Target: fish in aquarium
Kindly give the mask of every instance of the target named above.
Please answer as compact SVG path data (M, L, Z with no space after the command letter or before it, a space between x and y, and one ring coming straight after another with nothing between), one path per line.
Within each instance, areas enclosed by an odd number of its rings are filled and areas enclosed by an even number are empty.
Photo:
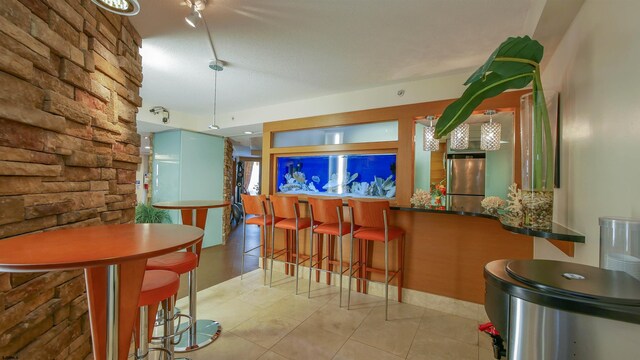
M303 173L298 171L291 174L285 174L285 180L288 182L285 184L280 184L278 189L282 192L305 192L303 191L317 192L319 191L312 182L307 185L306 175Z

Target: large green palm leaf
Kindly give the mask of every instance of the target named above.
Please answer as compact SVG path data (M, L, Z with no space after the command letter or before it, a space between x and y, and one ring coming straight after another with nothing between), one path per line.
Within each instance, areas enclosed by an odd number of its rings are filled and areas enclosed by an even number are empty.
M465 83L468 87L460 98L446 108L436 126L436 137L441 137L446 135L470 116L475 108L484 100L496 96L509 89L520 89L528 85L535 77L535 73L538 69L538 64L541 60L543 55L543 47L536 41L527 36L522 37L512 37L503 42L490 56L488 60L470 76Z

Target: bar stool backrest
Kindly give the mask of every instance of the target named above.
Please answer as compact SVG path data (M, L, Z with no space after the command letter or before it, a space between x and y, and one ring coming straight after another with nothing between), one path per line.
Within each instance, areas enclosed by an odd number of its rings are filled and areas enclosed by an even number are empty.
M390 203L386 200L365 200L349 199L348 204L353 210L353 217L352 221L354 225L362 227L372 227L381 228L385 226L385 222L383 212L385 209L388 217L390 213Z
M319 198L309 197L308 201L311 208L311 215L314 222L319 223L333 224L338 223L344 218L343 209L343 200L338 198ZM340 213L340 219L338 215L337 207Z
M298 210L299 201L297 196L271 195L270 199L275 217L280 218L289 219L293 219L297 217L294 208Z
M248 215L256 215L261 216L265 215L265 210L268 215L268 211L269 207L267 203L267 199L265 195L255 195L241 194L241 197L245 214Z

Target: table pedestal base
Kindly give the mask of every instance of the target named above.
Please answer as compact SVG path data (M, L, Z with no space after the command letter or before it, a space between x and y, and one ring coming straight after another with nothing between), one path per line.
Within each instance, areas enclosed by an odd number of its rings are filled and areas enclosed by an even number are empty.
M193 351L206 346L212 343L220 336L222 329L221 325L217 322L212 320L197 320L195 324L196 328L196 336L195 341L191 341L191 331L187 332L182 336L180 342L175 347L175 352L186 352ZM178 332L189 325L187 324L183 324L178 328Z

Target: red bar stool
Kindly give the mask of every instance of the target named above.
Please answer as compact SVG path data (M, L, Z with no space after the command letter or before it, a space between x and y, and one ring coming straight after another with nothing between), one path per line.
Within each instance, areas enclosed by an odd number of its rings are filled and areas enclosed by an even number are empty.
M266 286L266 267L268 248L268 239L267 241L268 226L272 226L274 221L280 220L275 218L267 211L269 208L268 201L265 195L253 195L241 194L241 200L245 217L243 223L243 250L241 270L241 279L243 278L245 263L245 256L256 256L249 253L260 247L260 256L263 260L264 278L264 283ZM246 248L246 225L255 225L260 227L263 238L260 244L248 250ZM285 248L278 251L279 257L289 249ZM253 215L250 217L247 215Z
M197 298L197 289L196 274L198 262L198 257L195 252L189 251L184 252L176 252L149 259L146 267L147 270L161 270L173 272L180 275L188 272L189 292L189 315L195 322L196 316L197 306L196 302ZM221 327L216 321L211 322L219 327L214 335L212 340L214 340L220 335ZM173 306L170 313L164 315L173 317ZM197 334L191 334L192 338L197 338ZM188 345L186 351L193 350Z
M373 272L384 273L385 295L385 320L388 320L388 289L389 281L396 276L398 277L397 285L398 289L398 301L402 302L403 265L404 257L404 245L405 233L403 229L388 225L388 216L390 212L390 206L388 200L363 200L349 199L348 203L353 226L351 230L352 244L350 255L350 260L348 304L348 309L350 305L351 282L353 262L353 240L359 239L364 241L364 249L361 253L361 265L359 271L365 283L366 284L369 272ZM368 241L375 242L384 242L384 269L380 269L367 266ZM397 240L397 258L398 268L394 271L389 271L389 241ZM366 285L362 286L366 290ZM391 272L391 278L388 276Z
M295 294L298 295L298 282L299 266L307 259L299 260L304 256L300 254L299 245L299 231L311 227L311 221L309 217L300 217L299 201L297 196L271 195L270 199L272 219L273 224L272 231L272 241L270 287L272 283L274 253L275 237L275 228L283 229L287 232L291 231L295 232L295 254L290 255L296 259L294 263L295 267L296 287ZM290 259L287 259L285 267L290 265ZM290 237L287 234L287 239Z
M173 359L174 352L173 347L174 327L173 308L175 299L180 283L179 275L175 272L163 270L150 270L145 271L141 290L138 301L139 310L138 315L139 320L136 324L135 329L136 336L134 337L136 344L135 359L146 359L150 350L158 350L163 352L167 355L169 359ZM158 305L161 301L164 311L164 332L162 339L164 344L162 348L149 348L149 343L152 339L152 336Z
M322 261L327 258L327 265L326 276L327 284L331 285L331 275L335 273L339 275L339 288L340 293L339 306L342 307L342 289L343 285L342 276L344 272L342 239L344 235L349 234L351 230L351 223L343 221L343 200L338 198L315 198L309 197L308 199L310 210L311 225L310 258L314 259L313 250L313 235L318 234L318 251L316 264L322 270ZM327 256L323 257L321 252L323 239L324 235L328 235L327 250ZM335 256L336 237L338 241L338 257ZM311 262L309 272L309 278L310 280L314 266ZM336 273L333 266L339 264L339 271ZM316 281L319 281L319 271L316 269ZM309 281L308 296L310 298L311 281Z

